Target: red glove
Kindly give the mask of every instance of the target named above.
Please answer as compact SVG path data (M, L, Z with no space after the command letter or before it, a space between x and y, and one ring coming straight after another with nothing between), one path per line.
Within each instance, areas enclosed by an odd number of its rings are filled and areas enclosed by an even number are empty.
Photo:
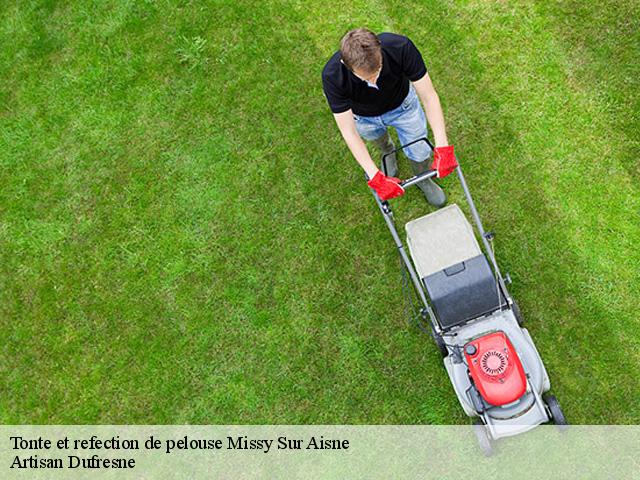
M388 177L380 171L378 171L371 180L368 181L368 185L375 190L379 198L383 201L403 195L405 192L404 188L398 184L402 181L398 178L394 177Z
M430 169L437 170L437 177L440 178L447 176L459 165L454 154L454 148L452 144L448 146L440 147L435 148L433 164Z

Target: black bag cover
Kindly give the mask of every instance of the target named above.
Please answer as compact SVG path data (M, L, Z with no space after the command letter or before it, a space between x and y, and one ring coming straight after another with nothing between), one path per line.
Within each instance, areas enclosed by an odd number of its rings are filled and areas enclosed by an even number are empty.
M423 282L430 298L436 314L443 328L449 328L491 312L499 308L499 297L495 278L485 255L482 254L423 278Z

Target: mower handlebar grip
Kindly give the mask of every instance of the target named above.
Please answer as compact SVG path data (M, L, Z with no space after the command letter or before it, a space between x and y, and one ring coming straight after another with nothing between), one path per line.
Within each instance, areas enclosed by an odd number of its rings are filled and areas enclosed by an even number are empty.
M405 189L410 186L417 184L427 179L437 176L437 170L429 170L410 178L400 183L400 186Z

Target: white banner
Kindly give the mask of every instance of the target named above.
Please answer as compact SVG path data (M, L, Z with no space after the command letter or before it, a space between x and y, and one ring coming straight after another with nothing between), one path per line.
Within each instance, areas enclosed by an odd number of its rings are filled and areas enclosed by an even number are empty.
M479 448L472 428L464 426L0 426L0 479L79 479L83 478L100 479L275 479L473 479L535 478L624 479L640 478L640 426L572 426L562 434L554 426L542 426L522 435L497 441L493 456L486 458Z

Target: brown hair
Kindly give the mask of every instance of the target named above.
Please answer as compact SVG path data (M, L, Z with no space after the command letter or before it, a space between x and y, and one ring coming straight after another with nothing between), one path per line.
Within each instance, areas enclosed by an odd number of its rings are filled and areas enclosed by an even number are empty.
M380 42L376 34L364 27L349 31L342 39L340 49L343 63L351 70L357 69L369 73L373 73L381 67L382 61L382 56Z

